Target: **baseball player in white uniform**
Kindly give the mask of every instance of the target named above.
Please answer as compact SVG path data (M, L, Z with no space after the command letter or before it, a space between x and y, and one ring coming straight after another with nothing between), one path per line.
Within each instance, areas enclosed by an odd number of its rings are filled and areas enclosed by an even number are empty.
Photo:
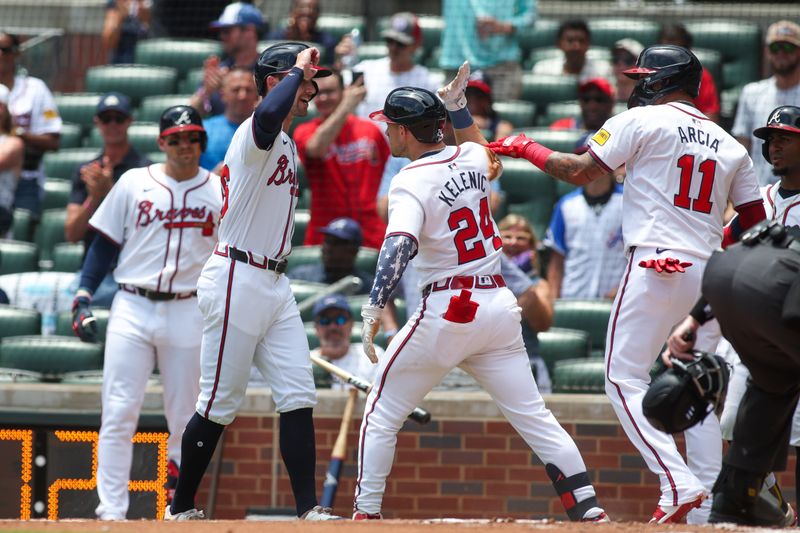
M760 188L767 218L778 222L787 227L800 226L800 106L780 106L771 112L765 127L757 128L753 133L755 137L763 139L762 153L765 160L773 165L773 173L779 177L781 181ZM723 352L733 369L720 422L723 438L730 441L733 437L733 429L740 403L745 392L750 374L747 368L727 341L723 339L716 351ZM785 501L776 482L774 474L770 474L765 481L765 487L784 507L784 511L796 516L795 512ZM795 447L800 446L800 410L795 409L790 437L790 444ZM734 218L733 225L738 222Z
M353 520L380 519L383 494L394 456L397 434L408 414L449 371L457 366L472 375L492 397L504 415L544 463L571 521L609 521L600 507L577 446L546 407L536 385L521 334L521 310L500 272L501 237L489 209L490 181L497 178L503 169L496 157L481 144L467 141L457 147L444 145L442 131L446 117L445 105L429 90L402 86L388 94L383 110L372 113L371 118L388 123L386 129L393 156L411 159L394 179L389 192L389 221L369 301L362 309L364 324L362 339L368 357L378 365L376 382L368 397L361 426ZM372 343L379 327L381 312L411 258L415 257L423 298L417 309L396 335L379 361ZM458 140L474 139L485 142L466 109L463 94L470 71L465 64L452 84L442 90L446 100L454 102L454 127L471 132Z
M655 429L643 416L641 403L650 381L649 371L672 327L684 317L698 297L704 265L714 249L719 248L723 235L723 214L728 198L733 202L744 230L765 217L749 155L739 143L692 106L691 99L698 94L702 67L691 51L673 45L652 46L641 53L636 66L625 73L638 80L625 112L609 119L590 141L588 153L578 155L554 152L525 137L510 137L488 145L499 154L525 158L556 178L581 186L626 163L627 172L623 196L623 237L628 259L609 323L606 345L606 391L626 433L660 481L661 495L651 523L677 523L693 509L704 506L687 519L693 523L707 522L710 500L703 504L721 467L721 437L716 416L686 432L688 467L671 436ZM701 332L697 348L709 351L712 332Z
M252 115L239 126L232 139L221 170L223 203L218 243L198 281L198 302L204 321L202 345L200 391L195 414L189 422L183 436L183 456L175 496L165 511L165 519L184 520L204 518L193 500L223 429L234 420L245 394L252 364L256 366L269 384L280 419L280 451L290 479L298 516L310 521L336 518L317 504L315 478L315 439L312 412L316 397L306 334L287 278L283 275L291 249L295 207L299 196L295 145L286 132L295 115L304 116L317 90L312 78L331 74L318 66L319 50L292 42L273 45L262 52L254 69L256 87L263 98Z
M106 337L102 393L102 415L98 446L97 489L100 501L95 513L102 520L124 520L129 506L128 488L133 452L131 440L136 430L147 381L157 364L163 386L165 413L169 429L168 458L179 465L181 457L181 433L192 414L198 392L201 318L197 305L195 286L202 267L216 244L219 213L222 203L219 178L198 166L206 136L200 115L190 106L176 106L165 110L160 119L159 147L166 155L166 163L129 170L123 174L88 223L98 233L87 254L73 308L73 328L83 341L95 341L96 324L91 314L91 296L105 276L114 257L120 254L114 276L120 287L113 300Z

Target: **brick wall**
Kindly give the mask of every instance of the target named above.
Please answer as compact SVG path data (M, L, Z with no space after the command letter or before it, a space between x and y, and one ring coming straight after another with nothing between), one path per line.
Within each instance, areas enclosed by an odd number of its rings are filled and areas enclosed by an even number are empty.
M458 403L442 409L426 404L435 420L425 427L408 421L398 436L397 455L384 498L384 516L392 518L456 517L485 518L498 517L567 519L542 465L524 442L502 418L491 414L492 403L483 397L486 412L469 419L437 413L458 411ZM625 436L604 397L594 397L602 407L601 416L593 416L586 396L561 396L547 403L578 444L602 504L615 520L648 520L659 497L658 478L647 470L641 457ZM245 416L238 418L227 430L215 518L242 518L248 507L294 507L288 481L278 454L274 416ZM341 420L334 415L343 398L321 398L321 404L334 401L334 406L319 406L315 415L317 435L317 477L320 488ZM342 515L350 514L356 473L356 449L360 419L357 414L350 426L348 458L340 483L334 511ZM794 501L794 459L792 455L787 472L779 478L787 497ZM207 493L204 489L197 500L200 507L205 504ZM272 492L274 471L278 472L276 493Z

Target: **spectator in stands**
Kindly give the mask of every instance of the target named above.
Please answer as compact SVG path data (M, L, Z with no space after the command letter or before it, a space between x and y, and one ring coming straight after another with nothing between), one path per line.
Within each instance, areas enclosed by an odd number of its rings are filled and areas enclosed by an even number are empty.
M587 55L591 42L591 34L588 26L584 20L574 19L562 22L557 33L556 45L563 53L562 57L540 60L533 67L533 74L555 76L564 75L572 78L581 83L593 78L611 79L611 67L606 60L591 60Z
M765 123L772 110L781 105L791 105L800 106L800 25L787 20L781 20L769 26L766 36L766 56L773 75L766 79L745 85L739 99L737 112L731 133L749 150L760 185L764 186L776 181L777 177L773 175L771 166L761 154L763 142L751 134L754 130Z
M310 219L305 238L304 245L321 244L323 236L319 230L335 218L348 217L356 221L364 231L363 245L379 250L387 227L377 214L376 199L386 161L390 154L389 146L383 133L373 121L357 117L352 113L367 95L362 79L347 87L343 85L341 73L334 70L333 75L317 80L319 91L315 100L319 116L298 126L294 133L298 154L304 166L311 194Z
M354 323L350 307L345 297L337 292L317 301L313 308L315 332L320 343L319 347L311 351L311 355L316 355L333 363L337 366L354 375L373 382L378 367L370 362L364 355L362 343L351 343L350 339ZM350 387L334 375L331 388L342 390ZM380 359L384 352L382 348L375 346L376 354Z
M622 186L616 183L613 172L563 196L556 204L544 242L550 253L547 271L547 278L551 284L554 298L614 298L626 263L622 239Z
M20 51L20 39L15 35L0 31L0 82L10 90L8 106L15 126L14 134L25 143L25 152L23 166L15 194L15 207L30 210L37 218L40 213L44 191L45 176L42 161L45 152L58 150L60 142L60 132L62 123L52 94L43 81L25 74L16 74L16 64Z
M486 74L479 71L474 71L471 76L466 89L467 107L475 122L481 130L485 132L487 140L498 139L510 135L515 127L509 121L500 119L493 107L493 82Z
M557 120L551 124L550 128L555 130L566 129L577 129L594 132L601 128L604 123L613 115L615 100L615 91L610 82L603 78L592 78L578 86L578 97L580 108L580 117L567 117Z
M0 85L0 238L5 238L11 227L13 219L13 208L15 191L22 167L24 154L24 142L14 135L14 125L8 106L10 91L5 85Z
M317 22L320 12L320 0L293 0L286 28L277 29L269 34L268 39L273 40L285 40L317 43L322 54L321 64L331 64L334 60L334 52L337 42L336 37L329 33L318 29Z
M372 287L373 275L356 268L355 260L362 242L362 229L355 220L348 218L339 218L332 221L319 231L325 235L322 244L321 262L298 266L290 270L287 275L290 279L330 284L350 275L357 277L363 282L358 294L368 294Z
M538 275L539 266L537 255L538 242L532 226L524 216L512 213L503 218L497 225L501 235L503 252L510 260L526 274Z
M422 87L435 92L439 85L439 80L433 77L426 67L416 64L414 58L415 53L422 43L422 32L416 15L404 11L392 16L388 27L380 33L388 47L388 57L362 61L353 67L353 71L363 73L364 85L367 91L366 98L358 108L356 114L367 119L370 112L382 109L387 95L395 88L405 86ZM337 56L346 55L352 51L352 42L348 39L343 39L337 47Z
M707 68L703 67L700 88L698 96L694 99L694 103L698 110L705 114L708 118L715 122L719 122L720 114L720 102L717 88L713 77ZM659 44L671 44L691 49L693 42L693 37L683 24L679 23L664 24L660 31L658 39Z
M623 74L625 70L632 68L636 65L638 57L644 49L643 45L634 39L625 38L617 41L611 49L612 61L612 66L616 88L616 101L626 103L632 93L637 81Z
M103 45L107 52L110 64L117 64L134 63L134 56L137 42L148 35L150 27L152 0L108 0L106 4L106 12L101 36Z
M523 59L519 42L521 33L533 25L536 15L536 0L522 0L511 2L498 2L491 0L444 0L442 8L445 23L442 34L440 64L442 68L453 71L457 70L465 60L469 61L471 68L485 71L493 80L494 98L499 101L519 99L522 82L521 64Z
M251 115L258 101L258 96L254 82L252 70L241 66L233 66L224 73L220 93L224 106L223 114L212 116L203 122L207 137L206 149L202 155L200 161L201 166L218 174L222 165L224 157L233 135L240 124Z
M223 113L224 107L219 91L225 72L235 65L252 70L259 56L258 44L264 21L262 14L254 5L243 2L235 2L227 6L217 20L211 23L210 27L218 31L223 48L224 57L221 59L215 55L209 56L204 62L203 82L190 100L190 105L204 115L217 115Z
M89 220L121 175L131 169L150 165L151 161L137 152L128 140L128 129L132 121L132 106L127 96L116 92L111 92L102 96L96 108L94 123L103 141L102 151L96 158L80 166L75 172L72 178L72 189L68 205L64 228L66 240L70 242L84 241L84 251L88 250L96 234L88 225ZM117 288L111 268L93 297L93 303L98 306L109 307ZM76 277L72 292L77 289L78 277Z

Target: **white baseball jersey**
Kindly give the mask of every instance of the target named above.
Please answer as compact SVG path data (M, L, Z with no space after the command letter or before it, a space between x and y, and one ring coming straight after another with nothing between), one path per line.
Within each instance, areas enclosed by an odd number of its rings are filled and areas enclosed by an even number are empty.
M764 203L767 219L774 219L786 226L800 226L800 195L794 194L784 199L779 192L780 188L778 182L761 188L761 193Z
M37 78L24 75L16 75L14 81L14 85L10 93L8 106L16 127L21 127L33 134L60 133L62 124L62 120L59 114L52 94L43 81ZM36 178L43 184L45 178L41 161L36 169L22 170L22 178L32 179Z
M347 353L338 359L330 359L322 355L320 347L313 350L310 353L329 361L338 367L353 375L372 383L376 377L377 366L371 363L369 359L365 357L362 343L351 343ZM352 387L337 376L332 375L331 390L346 390ZM380 358L384 355L384 350L380 346L375 346L376 355Z
M221 176L223 187L224 204L219 233L220 241L236 248L260 254L276 260L284 258L290 254L292 237L294 230L294 213L299 193L296 164L296 148L292 139L283 131L275 138L272 148L267 150L258 147L253 130L253 114L236 129L225 157Z
M120 246L121 250L114 276L117 282L160 292L186 292L194 290L202 267L212 252L217 240L216 233L222 201L219 177L201 168L195 177L179 182L165 175L163 164L154 164L147 167L132 169L122 175L88 223L91 227Z
M413 261L419 276L420 289L430 283L454 276L469 275L491 275L500 273L501 241L498 230L489 210L488 198L490 187L487 152L484 147L475 143L465 143L457 147L449 146L437 153L423 157L406 166L393 179L389 195L389 221L386 235L408 235L417 241L419 252ZM477 212L472 206L480 206Z
M724 213L728 198L738 207L760 199L752 162L743 146L692 106L672 101L668 104L637 107L610 118L590 140L589 153L604 168L611 171L626 163L626 175L624 191L623 235L626 249L632 246L655 247L689 251L707 259L721 243Z

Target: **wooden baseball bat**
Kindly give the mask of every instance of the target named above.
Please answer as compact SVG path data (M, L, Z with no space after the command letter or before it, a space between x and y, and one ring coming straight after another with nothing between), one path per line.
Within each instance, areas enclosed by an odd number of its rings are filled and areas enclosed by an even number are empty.
M338 435L333 448L328 468L323 486L323 493L319 504L324 507L333 507L343 464L347 453L347 437L353 410L359 392L356 388L351 388L346 402Z
M311 360L320 367L332 374L337 376L347 383L352 385L368 395L373 385L362 378L355 376L341 368L318 356L311 355ZM420 407L415 407L411 414L407 417L420 424L426 424L430 422L431 418L431 413Z

